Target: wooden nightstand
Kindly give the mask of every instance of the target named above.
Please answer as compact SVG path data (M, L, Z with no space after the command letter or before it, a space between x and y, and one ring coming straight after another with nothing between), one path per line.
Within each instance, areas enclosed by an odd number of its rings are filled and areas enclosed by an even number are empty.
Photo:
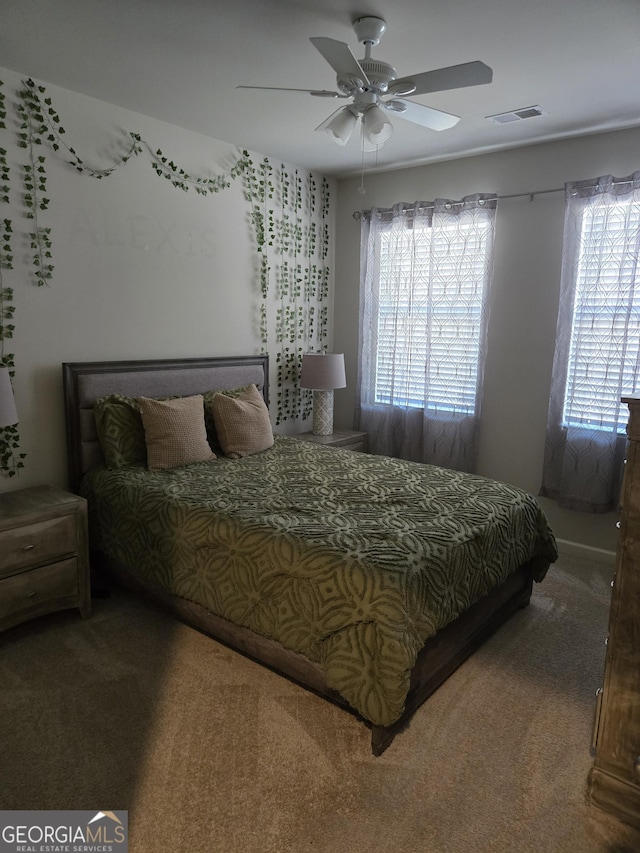
M59 610L78 607L83 618L90 616L91 609L87 517L87 507L85 499L51 486L42 486L0 494L0 631L32 618Z
M336 430L330 435L315 435L311 432L299 433L291 436L295 438L302 439L329 446L338 446L350 450L358 452L367 452L368 446L368 434L364 432L349 430Z

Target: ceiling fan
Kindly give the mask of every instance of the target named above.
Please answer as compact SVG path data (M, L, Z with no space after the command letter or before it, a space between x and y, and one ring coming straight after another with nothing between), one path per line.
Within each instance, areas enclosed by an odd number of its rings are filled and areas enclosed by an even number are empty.
M386 28L385 20L368 16L357 19L353 25L358 41L365 46L365 57L358 62L346 43L324 37L314 37L309 40L336 72L338 91L259 86L238 86L237 88L303 92L319 97L351 99L351 103L338 109L319 125L315 130L326 131L337 144L344 145L348 142L360 118L362 119L362 137L364 150L375 150L390 138L394 128L386 113L390 113L431 130L441 131L456 125L461 117L406 99L410 96L491 83L493 70L479 60L398 78L394 66L371 57L371 49L378 44Z

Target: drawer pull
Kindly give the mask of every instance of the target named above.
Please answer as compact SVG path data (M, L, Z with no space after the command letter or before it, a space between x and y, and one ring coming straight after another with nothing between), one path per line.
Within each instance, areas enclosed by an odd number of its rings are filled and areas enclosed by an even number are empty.
M35 591L31 591L25 596L28 598L34 598L37 594L37 592Z
M597 746L598 740L600 718L603 694L603 688L599 687L596 691L596 706L594 716L594 720L591 745L592 754L595 754Z
M33 549L36 546L33 544L30 544L23 546L22 550L24 551L28 551Z

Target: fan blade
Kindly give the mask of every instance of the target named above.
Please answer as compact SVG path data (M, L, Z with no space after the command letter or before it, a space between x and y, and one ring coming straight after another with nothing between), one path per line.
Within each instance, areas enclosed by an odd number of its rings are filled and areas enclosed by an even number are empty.
M304 92L318 97L337 98L345 98L349 96L340 93L327 90L311 90L296 88L274 87L237 85L236 89L251 89L277 91L283 91Z
M363 84L368 84L368 78L347 44L330 38L322 37L311 37L311 42L335 71L338 77L352 77L361 80Z
M453 127L460 121L460 117L455 115L431 108L425 105L403 99L396 99L383 105L396 116L433 130L440 131ZM401 105L405 109L400 109Z
M403 87L412 84L416 87L410 95L418 95L490 83L493 75L492 68L479 61L473 61L401 78L394 80L389 87L389 92L398 91Z

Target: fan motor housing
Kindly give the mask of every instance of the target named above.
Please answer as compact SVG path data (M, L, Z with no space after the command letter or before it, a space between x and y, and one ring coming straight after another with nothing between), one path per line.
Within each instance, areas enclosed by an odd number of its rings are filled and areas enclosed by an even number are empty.
M385 92L388 84L398 76L395 68L389 64L378 60L368 59L361 59L359 63L366 75L372 87Z

